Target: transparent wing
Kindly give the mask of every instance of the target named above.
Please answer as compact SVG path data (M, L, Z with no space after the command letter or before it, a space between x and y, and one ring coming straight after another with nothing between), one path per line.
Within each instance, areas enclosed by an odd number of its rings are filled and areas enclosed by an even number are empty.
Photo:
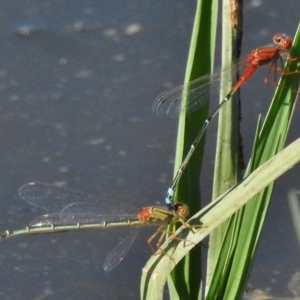
M85 224L108 222L138 221L138 216L139 208L133 207L135 208L125 207L122 203L115 206L109 206L92 203L86 201L94 201L108 203L107 199L103 200L103 199L94 198L78 192L42 183L30 183L22 186L19 190L19 194L25 201L34 206L42 208L49 213L39 216L30 222L29 226L33 227L54 226L68 225Z
M138 216L139 209L135 208L115 207L108 207L97 204L91 203L72 203L67 206L62 210L60 214L60 218L64 223L72 225L75 224L87 224L101 222L119 222L134 221L138 221Z
M67 189L56 187L52 185L43 183L35 182L31 182L33 183L28 183L20 187L19 192L19 196L32 206L38 207L48 212L59 212L65 207L69 204L73 202L84 202L88 200L91 202L94 202L94 200L89 200L90 197L86 195L79 192L74 191Z
M29 223L29 227L32 228L43 227L56 226L65 225L67 224L63 224L62 220L60 218L60 214L58 213L50 213L52 214L48 214L42 215L34 219Z
M190 113L203 106L207 104L210 100L210 94L212 91L212 83L213 77L209 76L203 76L187 84L179 86L169 91L163 93L158 96L155 100L152 107L154 113L155 113L159 116L177 117L184 113ZM188 101L185 105L182 100L188 97Z
M99 206L96 210L102 210L102 214L109 213L119 209L120 214L122 210L127 211L131 211L126 207L127 203L117 202L119 201L113 201L109 198L105 198L93 197L83 193L65 188L57 187L53 185L44 183L36 182L32 182L24 185L19 188L19 196L29 204L36 207L41 208L47 212L53 213L54 212L59 213L65 208L70 205L70 207L64 212L71 212L77 209L77 213L80 209L87 212L95 211L95 206ZM74 206L74 203L82 203L77 206ZM94 206L91 205L92 202Z
M141 227L135 227L130 230L127 236L123 239L121 241L115 248L111 250L109 254L107 256L104 262L103 267L105 271L110 271L114 268L121 262L128 252L136 237L139 232L140 228Z
M205 105L210 102L210 99L214 98L218 99L221 84L233 79L234 74L244 68L246 64L246 59L245 59L231 66L225 67L212 74L203 76L185 84L177 87L161 94L156 98L152 106L153 112L159 116L177 117L184 113L188 114ZM187 97L187 101L182 101L186 99Z

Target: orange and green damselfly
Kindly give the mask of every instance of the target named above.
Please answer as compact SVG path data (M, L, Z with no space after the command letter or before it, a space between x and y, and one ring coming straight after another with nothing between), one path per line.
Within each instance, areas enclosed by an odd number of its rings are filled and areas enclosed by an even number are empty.
M19 190L19 195L26 201L32 205L40 207L50 212L49 213L39 216L30 222L29 225L22 229L10 231L10 230L0 233L0 240L23 235L30 235L52 233L58 233L74 231L91 230L124 227L131 227L127 236L123 238L119 244L111 251L106 258L103 266L106 271L109 271L116 267L124 258L135 239L141 226L152 225L157 225L161 227L157 232L163 232L157 244L160 244L165 233L167 225L177 222L183 223L188 213L188 208L185 204L177 203L169 207L148 206L140 208L128 208L121 205L112 207L102 204L89 202L95 199L78 192L56 187L52 185L41 183L30 183L22 186ZM149 244L152 250L154 250L150 243L156 234L149 239Z

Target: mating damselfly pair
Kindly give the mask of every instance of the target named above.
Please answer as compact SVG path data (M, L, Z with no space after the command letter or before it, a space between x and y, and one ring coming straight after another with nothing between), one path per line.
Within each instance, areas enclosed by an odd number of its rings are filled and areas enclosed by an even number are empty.
M104 269L108 271L117 266L127 253L137 234L140 227L146 225L160 225L164 227L171 223L180 222L184 224L188 213L188 207L182 203L173 203L173 197L180 179L197 145L211 120L236 91L260 66L271 63L271 68L277 70L277 61L282 62L282 55L289 57L287 51L291 46L291 39L283 35L278 34L273 37L274 45L269 47L261 48L252 51L246 62L246 68L240 79L206 121L196 137L194 142L176 174L165 199L166 207L148 206L141 208L110 207L88 202L85 195L72 191L55 187L51 185L39 183L26 184L20 188L19 193L22 198L32 205L43 208L50 213L40 216L31 221L28 226L23 229L11 231L6 231L0 234L0 240L20 235L66 232L70 231L114 228L127 226L132 228L129 233L109 254L104 263ZM211 84L221 79L222 74L216 73L209 76L202 77L166 93L161 94L155 101L153 105L154 111L159 114L166 114L172 116L178 116L183 113L188 113L200 107L209 101L208 91ZM158 245L162 240L165 232L163 227L163 234L159 239ZM187 97L189 101L185 104L181 101ZM150 243L156 234L149 239Z

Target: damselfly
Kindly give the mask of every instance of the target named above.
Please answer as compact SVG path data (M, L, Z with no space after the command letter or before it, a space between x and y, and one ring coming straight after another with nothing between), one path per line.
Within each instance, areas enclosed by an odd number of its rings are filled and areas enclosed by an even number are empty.
M57 233L84 230L104 229L122 227L132 227L127 236L123 238L119 244L110 252L106 258L103 266L106 271L110 271L120 263L127 253L138 233L141 226L150 225L159 225L160 227L157 232L161 232L165 234L167 225L178 222L183 223L188 214L188 208L185 204L177 203L168 207L148 206L140 208L127 208L122 206L116 207L110 207L105 204L99 204L88 202L95 199L78 192L65 189L42 183L30 183L22 186L19 190L19 195L26 201L32 205L37 206L52 212L38 217L31 221L28 226L22 229L11 231L7 231L0 233L0 240L21 235L29 235L51 233ZM152 250L154 249L151 245L152 238L149 238L149 244ZM163 240L161 236L159 243Z
M239 64L246 64L246 68L239 79L213 112L205 121L203 125L192 144L190 149L175 175L171 186L168 190L165 200L168 205L172 205L176 187L197 145L201 139L211 121L216 115L224 104L231 99L231 97L254 73L260 67L270 63L268 75L265 77L265 83L267 83L269 74L272 70L276 72L278 70L277 65L279 59L281 74L288 75L299 72L284 72L283 67L283 61L282 57L285 56L290 60L296 60L288 55L288 51L291 47L292 43L292 39L283 34L276 34L273 38L274 45L253 50L246 59ZM213 84L218 83L222 80L224 81L223 75L228 72L227 68L208 76L201 77L184 85L175 88L158 96L153 104L153 111L158 115L165 115L173 117L177 117L183 113L190 113L207 104L210 99L209 95L213 94L211 90ZM239 67L236 65L233 70ZM188 101L184 102L185 98Z

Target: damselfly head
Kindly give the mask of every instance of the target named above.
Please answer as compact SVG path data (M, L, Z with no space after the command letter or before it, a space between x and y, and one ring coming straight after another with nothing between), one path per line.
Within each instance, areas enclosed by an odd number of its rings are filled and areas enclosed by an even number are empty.
M273 40L274 44L276 44L279 48L286 49L290 49L292 45L292 39L287 36L287 35L282 33L278 33L273 36Z
M177 215L182 219L184 219L188 216L189 212L189 209L187 205L179 202L175 202L177 203L174 203L174 210Z

